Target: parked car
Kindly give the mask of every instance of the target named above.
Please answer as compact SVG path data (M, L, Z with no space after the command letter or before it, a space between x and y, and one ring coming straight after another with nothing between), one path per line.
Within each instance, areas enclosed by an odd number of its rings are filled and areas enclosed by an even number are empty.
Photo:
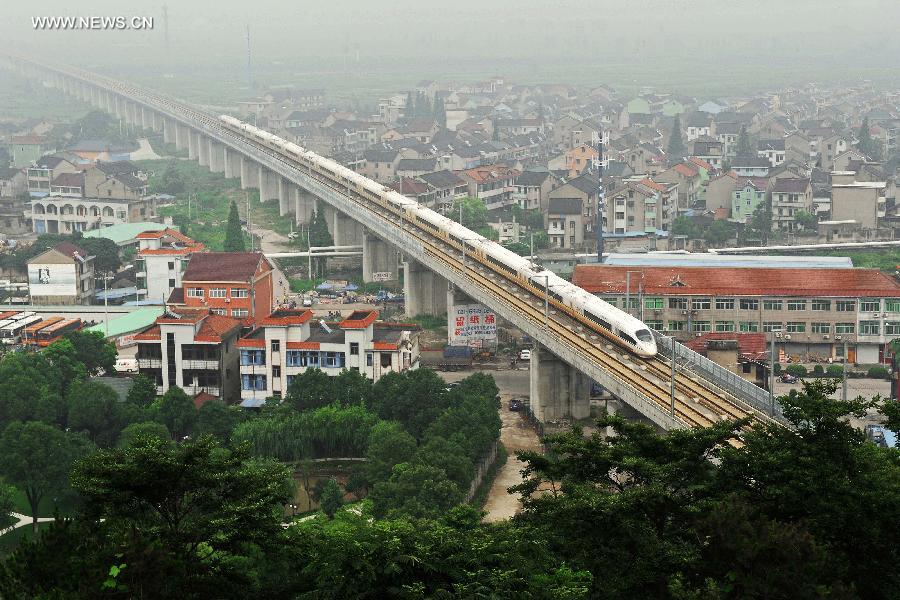
M797 383L798 380L797 377L786 372L781 373L780 378L781 382L790 384Z
M531 350L529 349L522 349L519 353L519 360L528 361L530 361L531 355Z
M134 373L138 371L138 362L136 358L117 358L115 365L115 370L118 372L127 372Z
M521 411L523 405L520 399L515 398L510 400L509 405L509 410L515 412Z

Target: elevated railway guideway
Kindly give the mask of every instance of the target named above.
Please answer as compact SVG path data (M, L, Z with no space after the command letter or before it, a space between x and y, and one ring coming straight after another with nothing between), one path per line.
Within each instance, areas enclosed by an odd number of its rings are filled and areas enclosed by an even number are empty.
M334 175L308 167L286 152L275 151L255 138L225 127L222 121L187 104L135 86L81 70L14 58L6 63L33 77L43 78L83 98L94 98L96 93L112 94L126 102L174 121L256 163L296 185L363 225L372 233L447 280L453 286L524 331L562 361L593 380L664 429L688 426L707 426L723 419L750 417L757 421L782 420L769 404L767 393L663 336L656 335L660 353L647 359L633 354L617 343L614 335L591 324L583 315L555 301L551 306L544 289L511 275L474 253L462 251L430 229L366 197ZM676 362L674 379L671 360Z

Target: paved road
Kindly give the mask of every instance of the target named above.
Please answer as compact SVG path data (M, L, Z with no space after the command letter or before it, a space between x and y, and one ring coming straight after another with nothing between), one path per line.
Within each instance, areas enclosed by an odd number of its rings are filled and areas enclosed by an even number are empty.
M139 149L131 153L130 158L132 160L154 160L162 158L162 157L155 153L151 146L146 138L142 138L137 140L139 144Z
M11 531L27 525L31 525L33 522L33 517L14 512L10 514L17 519L17 522L3 530L0 530L0 536L1 536ZM50 522L54 520L54 517L37 518L38 523Z

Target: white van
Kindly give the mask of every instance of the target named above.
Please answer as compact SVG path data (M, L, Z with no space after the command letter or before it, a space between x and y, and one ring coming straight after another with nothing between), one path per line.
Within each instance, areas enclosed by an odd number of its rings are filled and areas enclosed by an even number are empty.
M138 362L136 358L118 358L115 364L115 368L117 372L135 373L138 372Z

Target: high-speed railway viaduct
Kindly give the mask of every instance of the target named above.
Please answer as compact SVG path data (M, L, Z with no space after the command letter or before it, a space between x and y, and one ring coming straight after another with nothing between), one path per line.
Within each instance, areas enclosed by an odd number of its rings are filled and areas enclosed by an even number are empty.
M464 295L487 306L539 342L531 359L531 405L536 417L544 422L589 417L590 380L595 380L619 400L664 429L691 426L706 426L721 420L748 416L760 422L781 417L770 405L767 393L662 336L657 337L661 353L651 358L637 357L615 342L614 337L555 305L546 310L545 293L472 256L467 257L430 230L391 212L363 196L337 178L306 168L287 153L275 151L253 138L223 126L222 121L182 101L124 82L72 67L45 63L20 57L2 57L0 66L37 80L109 112L133 127L156 132L211 170L229 177L240 177L242 188L259 188L261 201L278 200L282 216L292 212L299 223L307 221L316 205L325 210L336 245L362 243L364 277L370 281L374 272L394 272L401 256L408 314L445 314L448 298ZM676 368L670 364L674 347Z

